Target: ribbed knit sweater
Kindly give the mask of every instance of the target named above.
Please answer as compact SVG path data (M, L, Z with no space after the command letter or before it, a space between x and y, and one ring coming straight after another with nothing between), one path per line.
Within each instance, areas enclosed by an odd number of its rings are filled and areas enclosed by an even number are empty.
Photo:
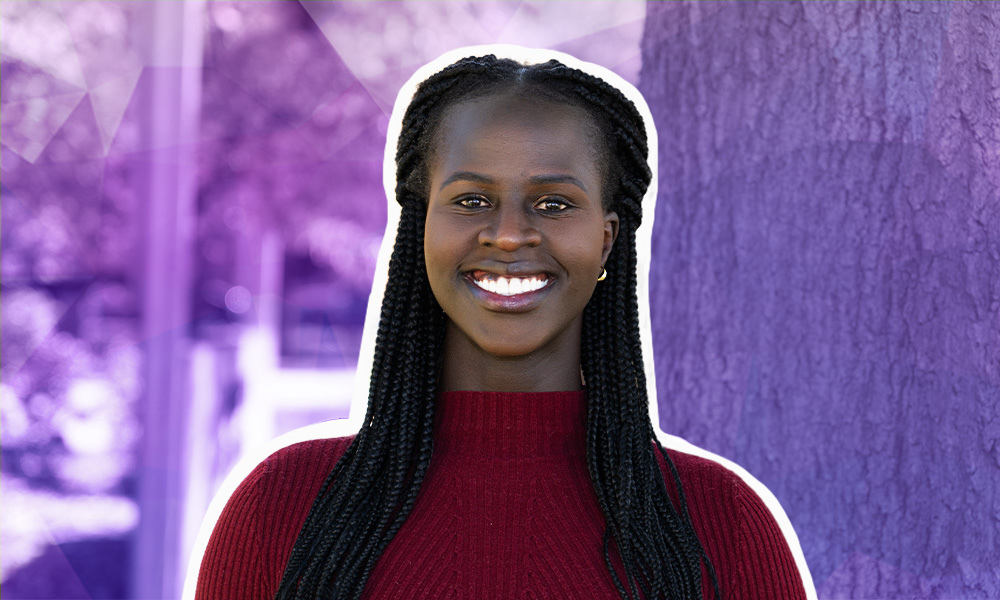
M376 565L365 588L363 598L462 598L466 599L551 598L619 598L602 553L603 518L589 477L585 454L586 405L585 392L535 393L453 392L442 394L437 407L434 455L413 510ZM197 600L273 599L297 535L323 482L353 438L311 440L285 448L267 458L235 490L216 525L202 561L197 588ZM694 528L714 566L724 598L799 599L806 595L788 545L769 510L748 485L726 468L703 458L668 450L681 478ZM677 497L667 466L660 461L669 492ZM703 576L704 598L711 598L711 586Z

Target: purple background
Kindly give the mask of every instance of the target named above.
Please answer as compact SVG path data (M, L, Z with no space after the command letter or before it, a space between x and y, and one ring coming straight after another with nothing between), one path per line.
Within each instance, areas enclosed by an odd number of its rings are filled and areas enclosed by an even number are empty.
M821 598L1000 598L1000 106L1000 5L990 3L650 3L648 7L640 88L651 105L660 133L660 186L650 286L661 416L664 427L735 460L766 483L781 501L797 530Z
M774 491L795 525L821 598L1000 597L1000 154L1000 9L992 3L619 3L47 2L2 2L2 203L0 408L2 412L2 582L4 598L178 598L186 557L208 500L237 457L285 430L344 414L385 210L381 171L387 117L399 87L416 68L446 50L470 44L507 42L555 48L606 66L639 85L652 108L660 134L660 178L650 287L662 427L742 464Z

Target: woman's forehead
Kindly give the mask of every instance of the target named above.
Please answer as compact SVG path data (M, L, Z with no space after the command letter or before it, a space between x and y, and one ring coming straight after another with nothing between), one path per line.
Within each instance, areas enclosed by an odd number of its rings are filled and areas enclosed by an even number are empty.
M572 105L523 101L510 101L505 98L487 98L458 104L450 109L441 123L437 139L435 156L432 165L446 170L467 168L474 165L489 169L554 170L594 171L596 177L598 154L586 112Z
M595 162L600 159L599 131L590 114L580 106L517 94L506 93L461 101L444 110L435 133L433 159L456 159L469 152L488 149L483 146L524 144L544 153L546 147L553 152L565 152L583 153Z

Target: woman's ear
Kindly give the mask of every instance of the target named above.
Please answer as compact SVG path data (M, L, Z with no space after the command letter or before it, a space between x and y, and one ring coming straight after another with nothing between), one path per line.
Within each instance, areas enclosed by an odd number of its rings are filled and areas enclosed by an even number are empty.
M618 234L619 226L619 219L617 213L609 210L605 212L604 227L604 241L602 253L602 265L606 262Z

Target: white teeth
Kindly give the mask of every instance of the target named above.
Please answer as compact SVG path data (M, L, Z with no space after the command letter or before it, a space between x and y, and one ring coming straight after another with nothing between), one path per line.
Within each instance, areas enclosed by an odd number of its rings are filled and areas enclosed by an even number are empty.
M536 277L524 278L517 278L497 277L494 278L474 280L474 283L479 287L492 293L504 296L511 296L535 291L548 285L549 280Z

